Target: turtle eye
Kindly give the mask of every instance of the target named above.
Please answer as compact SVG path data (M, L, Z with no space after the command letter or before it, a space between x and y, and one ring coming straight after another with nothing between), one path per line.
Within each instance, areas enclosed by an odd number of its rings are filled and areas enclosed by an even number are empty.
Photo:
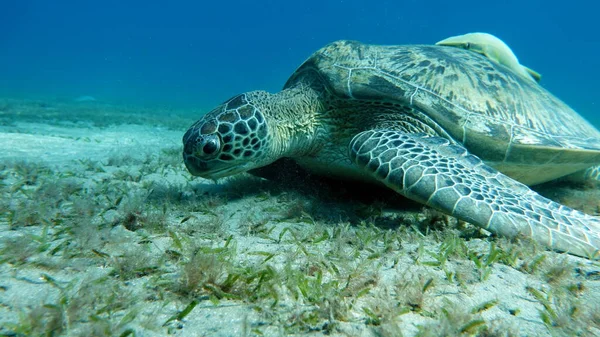
M221 147L221 141L218 135L213 134L209 135L204 135L198 140L197 153L198 156L204 159L209 159L215 157L218 151Z
M470 49L471 47L471 46L470 42L466 42L465 47L465 49Z
M204 153L205 154L210 155L217 151L219 147L219 144L218 139L209 139L205 144L202 149Z

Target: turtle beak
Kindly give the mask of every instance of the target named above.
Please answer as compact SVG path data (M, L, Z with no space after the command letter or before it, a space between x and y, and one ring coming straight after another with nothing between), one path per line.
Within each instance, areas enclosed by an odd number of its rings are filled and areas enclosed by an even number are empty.
M247 163L242 164L234 166L227 167L220 169L199 174L198 175L204 178L212 180L216 182L219 179L240 173L245 172L249 170L248 166L252 166Z
M192 175L197 176L215 181L215 182L219 179L230 176L240 173L246 172L254 166L252 162L241 163L237 165L231 166L229 165L220 167L219 162L208 163L200 161L194 158L187 157L185 161L185 165L188 170Z

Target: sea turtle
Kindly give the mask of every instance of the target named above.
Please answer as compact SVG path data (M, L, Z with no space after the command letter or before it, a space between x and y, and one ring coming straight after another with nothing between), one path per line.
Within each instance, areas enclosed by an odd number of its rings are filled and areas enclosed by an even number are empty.
M588 168L600 162L600 133L574 111L542 87L519 76L481 55L459 48L429 45L379 46L350 41L337 41L318 50L295 71L280 92L273 94L262 91L253 91L235 96L209 112L189 128L183 137L183 156L187 168L193 175L215 179L260 168L286 157L312 173L346 179L355 179L382 184L407 197L484 228L491 232L510 237L527 236L554 249L596 259L600 254L600 220L540 196L525 185L545 182Z
M541 81L541 75L537 72L520 64L516 56L508 45L495 36L487 33L470 33L463 35L450 37L436 43L436 45L451 46L466 49L484 55L496 63L504 65L525 78L533 80L537 82Z

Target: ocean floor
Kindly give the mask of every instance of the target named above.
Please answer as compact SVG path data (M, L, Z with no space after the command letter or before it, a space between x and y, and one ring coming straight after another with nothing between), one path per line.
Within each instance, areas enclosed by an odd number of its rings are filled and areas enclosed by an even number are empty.
M216 182L190 176L181 160L181 136L202 112L113 106L96 102L49 102L0 99L0 336L466 336L600 336L600 263L546 250L525 239L511 241L491 236L475 227L373 186L371 195L357 192L356 184L304 178L269 181L246 174ZM554 183L538 187L541 194L596 216L600 210L600 191L593 186Z

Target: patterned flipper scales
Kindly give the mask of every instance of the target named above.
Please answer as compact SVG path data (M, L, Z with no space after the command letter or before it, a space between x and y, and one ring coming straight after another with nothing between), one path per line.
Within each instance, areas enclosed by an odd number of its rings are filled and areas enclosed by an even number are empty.
M600 165L596 166L594 166L584 171L584 180L591 181L593 181L597 183L600 183Z
M553 249L597 260L600 256L600 220L589 215L544 198L524 185L508 177L488 166L461 146L451 144L447 139L419 134L408 134L396 131L377 130L363 132L354 137L350 144L350 152L351 160L367 173L402 195L479 226L493 233L510 237L521 235L532 238L536 241Z

